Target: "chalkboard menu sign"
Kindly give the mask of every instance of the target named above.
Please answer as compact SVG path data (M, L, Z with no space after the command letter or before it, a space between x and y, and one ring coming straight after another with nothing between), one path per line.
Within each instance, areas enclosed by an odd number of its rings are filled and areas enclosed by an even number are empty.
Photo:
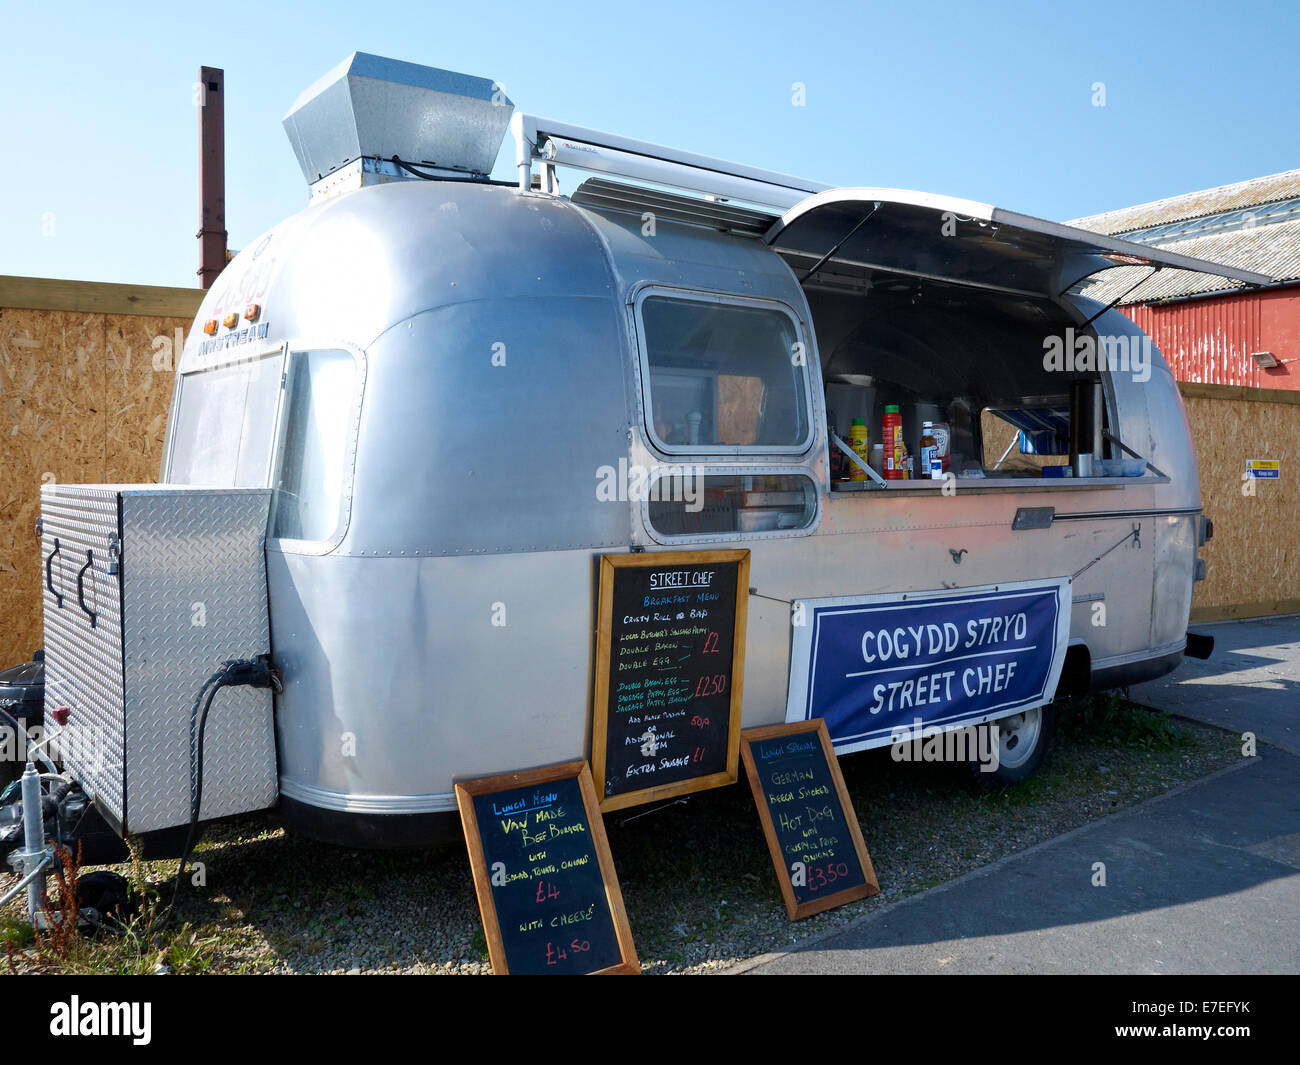
M879 893L879 886L823 720L818 719L749 730L742 733L742 754L790 920L793 920Z
M500 974L571 974L640 972L587 762L570 763L459 783L454 787L466 837L493 972Z
M602 810L613 810L737 781L748 587L749 552L743 550L603 555L601 562L591 763Z

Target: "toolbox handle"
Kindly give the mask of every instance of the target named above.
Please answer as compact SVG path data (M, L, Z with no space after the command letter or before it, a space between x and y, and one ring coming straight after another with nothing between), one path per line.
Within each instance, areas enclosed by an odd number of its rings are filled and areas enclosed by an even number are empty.
M56 607L61 608L63 604L63 596L60 592L55 590L52 581L52 564L54 557L60 553L60 540L56 537L53 542L54 546L52 551L47 557L45 561L46 587L54 595L56 602Z
M87 607L84 597L84 577L86 573L93 565L93 550L87 550L87 563L78 571L77 586L78 602L82 610L89 616L91 627L95 629L98 615Z

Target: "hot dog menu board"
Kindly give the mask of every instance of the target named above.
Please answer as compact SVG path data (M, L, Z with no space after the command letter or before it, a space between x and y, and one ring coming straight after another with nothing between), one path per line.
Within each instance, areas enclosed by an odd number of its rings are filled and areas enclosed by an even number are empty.
M455 784L456 794L470 855L477 895L494 974L538 974L638 973L639 968L587 763L574 763Z
M879 886L823 720L819 719L749 730L742 734L742 754L790 920L797 919L878 893Z
M611 810L734 782L737 778L749 563L748 550L606 555L602 556L591 762L601 809Z

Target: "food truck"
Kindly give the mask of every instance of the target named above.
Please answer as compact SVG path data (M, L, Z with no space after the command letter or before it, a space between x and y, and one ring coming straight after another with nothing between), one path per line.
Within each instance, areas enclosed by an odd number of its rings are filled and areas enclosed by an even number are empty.
M159 485L45 486L40 530L46 619L46 705L68 708L63 764L117 832L146 832L276 806L290 829L353 846L423 845L457 815L453 781L593 756L593 694L601 668L602 559L658 554L696 583L717 557L744 558L737 582L735 709L745 727L824 717L840 754L885 745L928 728L998 725L999 779L1016 780L1042 761L1056 696L1127 685L1172 671L1184 656L1198 548L1209 535L1185 411L1166 361L1130 319L1079 294L1089 277L1118 264L1205 271L1260 285L1270 279L959 198L878 187L840 188L519 112L492 80L355 53L301 95L283 122L311 192L306 208L246 245L208 291L179 358ZM197 696L229 660L265 666L256 683L211 686L198 739L203 805L193 794ZM507 135L513 139L517 179L490 178ZM676 730L661 727L648 747L671 754ZM703 721L700 688L682 705ZM646 625L660 618L647 594Z

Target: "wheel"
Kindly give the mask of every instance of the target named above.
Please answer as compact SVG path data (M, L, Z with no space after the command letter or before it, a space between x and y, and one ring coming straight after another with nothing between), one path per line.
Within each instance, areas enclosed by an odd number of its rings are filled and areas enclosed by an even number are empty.
M983 729L996 728L998 736L998 765L995 771L985 772L978 761L972 761L969 766L979 782L988 787L1009 785L1021 782L1034 774L1044 762L1055 730L1055 715L1051 705L1026 710L979 728ZM983 740L979 747L986 749Z
M78 879L77 888L79 915L91 931L105 930L119 932L126 926L138 910L138 901L127 880L118 874L102 870L83 875Z

